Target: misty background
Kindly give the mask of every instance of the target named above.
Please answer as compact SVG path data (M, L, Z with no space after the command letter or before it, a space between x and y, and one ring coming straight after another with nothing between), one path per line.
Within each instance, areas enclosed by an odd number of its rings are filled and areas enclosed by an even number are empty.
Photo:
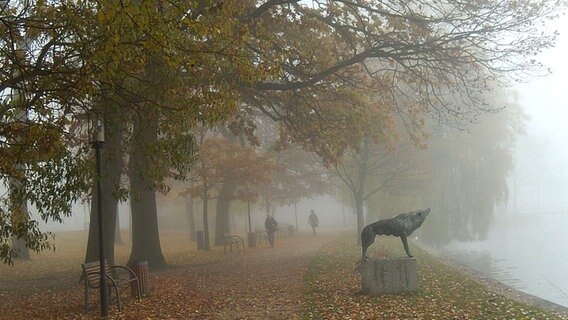
M568 51L568 18L564 16L550 26L560 32L556 47L544 52L539 58L551 71L550 75L514 86L520 103L529 119L526 126L526 134L519 137L514 157L516 166L509 179L509 200L506 206L497 209L487 241L474 242L454 242L443 249L443 253L452 256L462 263L515 288L568 307L568 280L565 275L568 271L568 251L566 245L568 241L568 128L568 91L565 86L568 81L568 63L565 56Z
M453 242L438 249L472 267L516 288L563 305L568 306L568 279L564 276L568 270L568 252L565 245L568 241L568 170L567 163L568 111L566 107L568 92L565 85L568 81L568 65L564 59L568 50L568 37L563 30L568 30L568 19L564 17L552 26L561 32L556 47L543 53L540 60L552 70L551 75L518 85L513 88L519 102L528 118L525 134L518 137L514 155L515 167L509 178L509 191L506 204L496 208L486 239L481 241ZM321 229L355 228L354 208L331 196L324 196L314 199L305 199L294 205L279 207L274 214L281 225L288 224L307 229L307 218L310 210L314 209L319 216ZM183 229L189 226L185 201L170 194L159 199L158 211L160 227L165 229L176 228ZM89 204L76 204L72 216L64 218L63 223L41 223L42 230L54 232L72 230L88 230ZM232 216L233 224L240 230L246 230L247 208L245 203L233 209L237 212ZM252 228L263 228L265 209L258 203L251 206ZM119 204L119 221L122 229L128 228L130 211L128 202ZM423 228L429 228L427 220Z

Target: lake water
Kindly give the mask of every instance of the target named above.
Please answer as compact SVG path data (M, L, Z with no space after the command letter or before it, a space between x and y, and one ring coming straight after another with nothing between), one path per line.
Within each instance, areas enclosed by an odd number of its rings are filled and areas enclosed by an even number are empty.
M549 213L513 216L512 214L496 217L487 241L456 243L441 248L442 253L467 266L518 290L564 306L568 306L568 212L564 213Z

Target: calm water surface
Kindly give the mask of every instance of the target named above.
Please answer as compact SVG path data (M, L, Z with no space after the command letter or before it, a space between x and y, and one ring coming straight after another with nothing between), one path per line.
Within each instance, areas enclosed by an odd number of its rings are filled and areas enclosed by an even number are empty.
M542 298L564 306L568 306L568 212L566 213L551 213L536 215L509 215L497 217L490 232L488 240L484 241L465 243L454 243L442 248L442 252L463 264L516 289Z

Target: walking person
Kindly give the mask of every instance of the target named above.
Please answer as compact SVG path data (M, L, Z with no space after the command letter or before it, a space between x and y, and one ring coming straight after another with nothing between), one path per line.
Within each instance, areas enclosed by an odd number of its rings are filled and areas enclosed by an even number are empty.
M319 221L318 217L315 213L313 209L312 209L308 219L308 223L311 225L313 233L313 236L316 236L316 229L319 225Z
M269 214L267 214L267 217L265 221L265 227L267 234L268 241L271 247L274 247L275 232L277 231L277 221Z

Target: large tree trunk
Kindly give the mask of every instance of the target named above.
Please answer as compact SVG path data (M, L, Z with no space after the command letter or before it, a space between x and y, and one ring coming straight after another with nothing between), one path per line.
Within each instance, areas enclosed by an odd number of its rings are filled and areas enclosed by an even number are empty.
M204 228L203 237L204 237L203 242L204 247L202 248L205 250L209 250L210 248L209 234L208 215L208 201L207 199L203 201L203 230Z
M364 215L363 204L363 200L358 197L355 198L356 206L357 226L357 244L361 246L361 237L360 237L362 230L364 226Z
M190 236L190 240L194 241L196 240L195 229L194 205L194 202L192 197L188 196L185 199L185 203L186 211L188 218L189 230Z
M30 259L29 249L24 238L17 234L19 229L29 222L29 214L27 204L25 185L25 165L19 162L16 166L18 172L22 172L20 177L11 177L9 180L9 192L12 232L17 233L12 236L12 250L16 253L14 258L26 260ZM26 103L25 92L18 88L14 88L10 103L11 107L14 107L15 116L18 121L27 122ZM17 48L24 54L15 56L19 59L18 64L23 65L25 62L25 48L27 48L25 38L21 37L16 43ZM17 77L20 76L20 71L17 67L12 70L13 75ZM8 141L19 144L19 140L17 137L14 141ZM18 35L19 30L15 30Z
M237 185L235 181L231 179L224 181L219 191L216 210L216 217L215 240L215 245L223 245L224 241L224 237L223 234L230 232L229 217L229 212L230 204L233 198L234 193L237 189Z
M131 196L132 216L132 251L129 259L129 263L146 261L150 267L159 268L166 266L166 262L161 249L159 236L155 190L153 182L146 176L155 169L152 167L154 155L149 151L150 147L157 142L157 132L159 120L159 116L146 109L145 114L135 116L131 153L128 171L132 194Z
M118 199L117 195L120 184L120 179L124 164L121 147L122 147L122 136L124 128L124 124L123 119L119 118L107 118L105 143L102 153L102 163L103 169L101 181L102 199L102 209L104 228L104 247L105 257L110 264L114 264L114 248L116 223L118 208ZM97 192L93 191L91 202L89 232L85 262L95 261L99 261L99 239L98 235L99 229L98 217ZM96 180L94 180L92 191L96 189Z
M358 233L357 240L357 244L360 245L361 243L361 238L360 236L365 223L364 218L364 208L366 179L368 172L368 166L370 142L368 137L364 137L363 142L361 161L360 166L358 172L358 183L356 189L354 193L354 197L356 205L357 217L357 229Z
M119 216L119 212L118 209L116 215L115 234L115 244L120 245L124 244L123 243L120 230L121 229Z
M23 260L29 260L31 259L29 249L26 245L26 241L21 238L17 238L16 236L12 236L12 248L17 255L13 258Z
M11 214L11 223L14 230L18 230L20 226L24 226L29 220L29 214L25 194L25 179L10 178L9 187L10 208ZM24 238L13 235L12 238L12 249L16 254L14 258L24 260L30 260L30 251ZM23 172L23 166L18 164L18 168Z

